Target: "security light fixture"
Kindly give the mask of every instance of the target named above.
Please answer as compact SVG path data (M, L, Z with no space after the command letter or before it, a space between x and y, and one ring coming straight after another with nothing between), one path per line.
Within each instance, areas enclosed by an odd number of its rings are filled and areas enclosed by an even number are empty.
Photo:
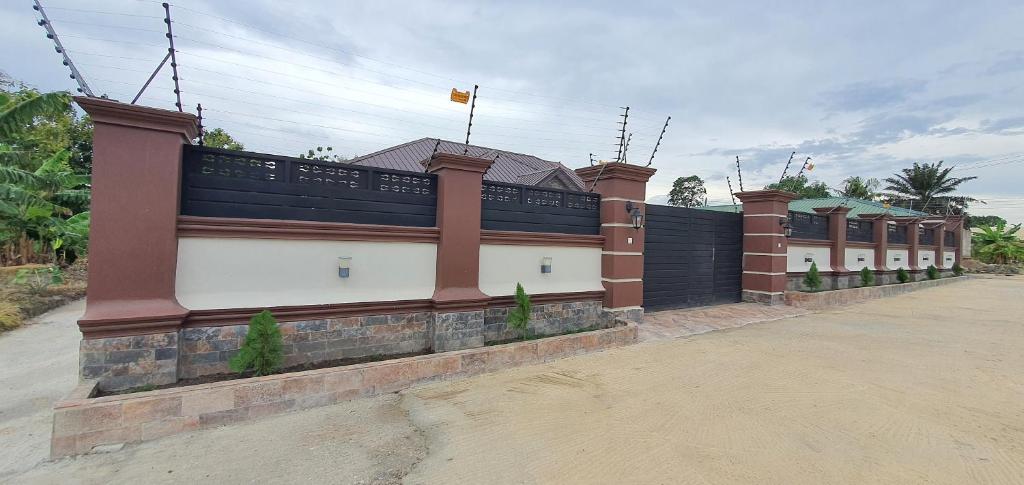
M637 230L642 229L644 221L644 216L639 208L631 201L627 201L625 209L630 216L633 228Z
M788 238L792 236L792 225L787 217L782 217L779 221L781 228L782 226L784 236Z
M541 264L541 274L550 274L552 270L552 257L543 257Z
M340 278L349 278L350 274L351 261L352 257L338 257L338 274Z

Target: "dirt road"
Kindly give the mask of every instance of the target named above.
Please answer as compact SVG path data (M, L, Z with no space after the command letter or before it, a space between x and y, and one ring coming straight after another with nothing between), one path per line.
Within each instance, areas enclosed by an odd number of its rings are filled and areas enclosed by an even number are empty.
M458 381L433 384L393 395L272 418L261 422L183 435L128 447L122 452L60 460L11 477L11 483L157 483L211 481L222 483L393 483L403 480L407 483L773 483L785 484L860 483L1024 483L1024 278L974 280L854 306L835 312L807 315L680 339L653 341L626 348Z

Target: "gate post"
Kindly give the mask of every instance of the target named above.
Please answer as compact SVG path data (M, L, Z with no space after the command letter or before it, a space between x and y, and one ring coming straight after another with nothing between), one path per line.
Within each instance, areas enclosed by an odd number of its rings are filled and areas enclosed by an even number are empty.
M602 284L605 288L604 305L606 311L623 314L627 319L639 322L643 316L643 268L644 228L635 229L626 206L633 207L645 213L644 205L646 184L656 169L623 163L608 163L575 170L587 186L601 195L600 219L601 223L601 233L605 238L602 254Z
M197 118L191 114L126 104L99 98L76 97L75 101L90 115L94 123L93 145L94 149L87 300L85 314L77 321L84 338L80 346L80 368L82 378L101 379L101 387L122 389L147 384L167 384L177 380L178 330L188 312L175 298L177 259L177 228L183 147L197 135Z
M735 193L743 204L743 251L742 300L773 305L784 303L784 294L787 282L787 258L788 242L783 229L788 220L788 203L797 196L793 193L776 190L762 190Z
M833 283L833 289L844 289L849 288L849 271L846 265L845 257L847 242L847 216L852 208L844 206L834 206L836 207L818 208L813 209L816 213L828 216L829 238L831 243L830 252L830 261Z

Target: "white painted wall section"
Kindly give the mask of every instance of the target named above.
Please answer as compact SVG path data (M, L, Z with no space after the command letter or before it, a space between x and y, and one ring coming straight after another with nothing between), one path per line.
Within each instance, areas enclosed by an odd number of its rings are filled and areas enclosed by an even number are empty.
M789 245L787 251L787 272L805 272L809 270L812 263L816 263L819 272L831 271L831 248L827 247L809 246L799 246Z
M431 243L374 242L213 238L179 238L176 295L182 306L192 309L242 308L424 299L432 297L435 285L436 245ZM350 277L341 279L338 274L339 257L351 257Z
M859 271L865 267L875 269L874 258L874 249L869 248L847 247L845 250L845 267L851 271Z
M887 249L886 268L893 270L901 268L906 269L910 269L909 260L909 250L899 249Z
M490 296L502 296L515 294L516 282L522 283L526 292L531 294L594 291L604 290L601 281L601 248L579 247L491 245L482 245L480 249L480 266L479 283L481 291ZM552 272L547 274L541 274L541 262L544 257L552 257Z
M944 253L943 264L943 268L951 268L955 262L955 251L947 251Z
M919 261L918 266L922 269L926 269L930 265L934 265L938 267L935 255L936 255L936 251L932 250L919 250Z

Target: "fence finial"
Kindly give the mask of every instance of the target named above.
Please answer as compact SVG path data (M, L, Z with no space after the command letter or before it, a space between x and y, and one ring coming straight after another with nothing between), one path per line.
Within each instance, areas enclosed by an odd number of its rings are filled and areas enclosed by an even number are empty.
M165 16L164 21L167 28L166 36L169 44L168 53L170 56L172 72L172 79L174 83L174 93L176 97L175 105L179 112L183 112L181 100L179 81L175 51L173 39L172 24L170 13L170 4L165 1L162 5L165 11Z
M54 43L55 51L62 55L64 65L68 67L71 73L70 78L76 81L78 85L77 91L84 94L89 97L95 97L91 89L74 64L64 48L58 36L45 12L45 11L39 0L34 0L33 9L40 13L41 19L36 23L47 31L47 38L51 39Z
M646 167L648 167L652 164L653 160L662 140L665 133L668 125L671 119L671 116L668 116L664 124L658 139L647 164Z

